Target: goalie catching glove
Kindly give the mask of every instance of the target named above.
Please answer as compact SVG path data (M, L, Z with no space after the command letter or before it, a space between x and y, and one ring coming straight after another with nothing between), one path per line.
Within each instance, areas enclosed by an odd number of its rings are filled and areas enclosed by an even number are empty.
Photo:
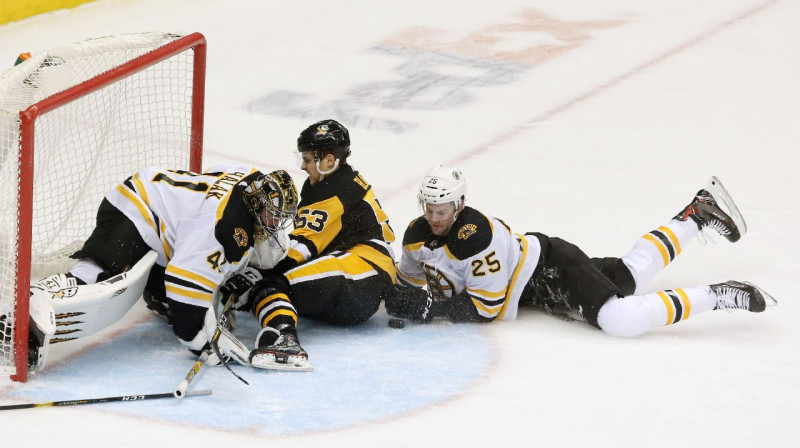
M433 319L433 313L431 309L433 304L433 298L426 290L412 286L395 285L393 293L385 298L385 306L388 314L394 317L411 320L416 322L427 323Z

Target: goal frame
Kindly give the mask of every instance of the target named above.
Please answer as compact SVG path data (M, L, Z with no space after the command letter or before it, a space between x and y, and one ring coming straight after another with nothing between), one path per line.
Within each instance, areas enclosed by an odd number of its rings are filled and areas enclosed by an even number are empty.
M14 359L16 373L10 376L13 381L23 382L27 380L28 367L29 303L32 233L35 126L37 118L55 109L92 93L115 82L130 76L182 52L193 49L192 112L191 123L189 169L196 172L201 172L203 139L206 64L207 45L205 37L200 33L192 33L142 55L97 76L46 98L21 111L19 164L17 261L14 338Z

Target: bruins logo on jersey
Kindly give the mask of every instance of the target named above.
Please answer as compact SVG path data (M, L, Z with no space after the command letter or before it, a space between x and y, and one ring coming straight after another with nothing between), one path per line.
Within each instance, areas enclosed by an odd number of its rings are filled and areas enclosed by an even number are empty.
M233 237L238 246L242 247L246 247L248 244L248 237L247 233L243 228L235 228Z
M477 225L469 223L463 226L459 229L457 235L458 239L465 240L477 232Z

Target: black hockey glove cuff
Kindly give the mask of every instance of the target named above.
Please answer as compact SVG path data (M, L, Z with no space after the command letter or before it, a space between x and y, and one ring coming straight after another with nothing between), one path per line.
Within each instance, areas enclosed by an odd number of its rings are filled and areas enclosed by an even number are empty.
M426 323L432 320L433 316L431 309L433 302L432 298L426 290L411 286L405 286L395 285L393 294L388 295L385 300L385 305L387 312L390 316L414 321Z

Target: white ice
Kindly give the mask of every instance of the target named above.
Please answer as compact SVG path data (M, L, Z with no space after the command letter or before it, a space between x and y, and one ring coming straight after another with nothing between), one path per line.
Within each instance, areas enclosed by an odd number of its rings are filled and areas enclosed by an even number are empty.
M211 397L8 411L0 415L2 446L324 446L329 447L420 446L797 447L800 416L798 300L792 285L798 274L798 181L800 126L800 2L789 0L674 0L669 2L550 0L441 1L403 0L331 2L320 1L104 0L0 26L0 59L10 66L21 51L35 52L91 37L154 30L204 33L209 47L204 166L229 161L251 162L266 169L289 168L298 183L304 179L292 153L298 132L317 119L336 118L351 128L355 166L372 183L398 235L418 212L413 188L434 163L458 164L469 178L468 204L504 219L516 232L537 231L574 241L592 256L621 256L639 236L670 219L714 174L723 181L747 219L749 233L738 243L703 246L695 242L657 278L657 289L692 286L736 279L753 281L774 295L780 304L762 314L709 312L633 340L611 338L584 324L563 322L537 311L523 311L517 321L478 326L441 324L389 329L383 310L364 327L340 330L309 323L300 332L316 371L311 373L271 373L235 368L252 385L246 387L221 368L204 370L191 388L215 390ZM49 368L22 384L0 381L0 404L171 391L194 362L162 323L139 306L114 328L81 342L54 348ZM243 315L244 332L255 330Z

